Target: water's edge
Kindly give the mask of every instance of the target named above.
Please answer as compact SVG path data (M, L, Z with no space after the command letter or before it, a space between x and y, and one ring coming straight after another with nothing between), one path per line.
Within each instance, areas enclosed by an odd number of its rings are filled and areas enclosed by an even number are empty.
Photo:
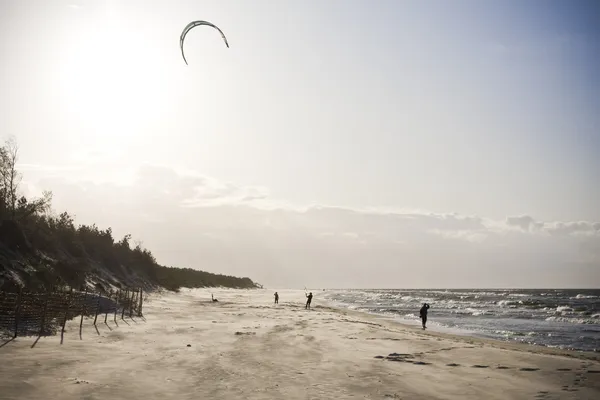
M407 323L408 321L376 313L352 309L328 300L322 300L324 307L341 314L346 315L353 315L358 318L363 317L390 324L406 330L414 330L425 335L470 343L475 342L505 349L538 353L600 361L600 352L561 348L554 348L532 343L514 341L507 339L499 339L476 335L475 333L465 330L447 331L435 329L431 329L421 330L418 324Z
M432 303L427 324L428 331L493 340L505 343L524 343L551 348L598 353L600 349L600 291L596 290L460 290L327 290L320 297L333 307L379 316L412 328L420 328L419 309L423 302Z

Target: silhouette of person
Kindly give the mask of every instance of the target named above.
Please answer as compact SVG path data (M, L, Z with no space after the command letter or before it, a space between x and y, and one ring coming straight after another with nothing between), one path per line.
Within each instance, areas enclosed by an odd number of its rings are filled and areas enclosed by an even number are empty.
M275 304L278 304L279 296L277 292L275 292L274 297L275 300L274 301Z
M313 295L311 291L307 296L306 294L307 300L305 308L307 309L310 309L310 307Z
M430 307L430 305L426 303L423 303L423 305L420 310L420 316L422 320L422 328L425 329L426 329L427 316L428 310Z

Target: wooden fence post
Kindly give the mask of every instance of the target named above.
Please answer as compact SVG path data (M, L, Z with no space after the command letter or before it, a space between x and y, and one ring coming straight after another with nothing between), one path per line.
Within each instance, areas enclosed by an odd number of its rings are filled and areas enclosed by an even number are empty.
M94 323L92 324L96 325L98 313L99 313L100 305L100 296L96 294L97 298L97 304L95 314Z
M15 320L14 331L15 329L13 338L17 338L18 334L19 324L19 320L21 308L22 296L23 289L21 287L18 294L15 309L15 314L14 316Z
M134 305L136 300L135 300L137 293L137 291L132 291L131 302L130 300L129 307L129 317L131 320L133 313Z
M116 324L118 308L118 300L120 295L120 291L118 290L115 295L115 299L114 303L115 305L114 316L114 320L115 324Z
M139 303L138 312L138 316L142 317L141 316L143 315L142 311L143 301L143 290L141 287L140 290Z
M105 316L104 323L107 324L108 310L108 306L105 311ZM109 293L108 295L108 299L110 302L111 298L112 293Z
M87 300L87 285L86 285L84 293L82 306L81 310L80 327L79 329L80 339L82 338L82 328L84 316L87 310L86 304Z
M126 289L125 298L124 305L123 303L122 310L121 319L124 319L124 316L126 308L125 304L128 298L129 289Z

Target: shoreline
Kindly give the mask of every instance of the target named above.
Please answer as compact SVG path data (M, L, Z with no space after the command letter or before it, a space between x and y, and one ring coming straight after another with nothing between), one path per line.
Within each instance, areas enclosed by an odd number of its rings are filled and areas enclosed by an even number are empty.
M486 288L470 292L451 292L437 293L433 290L421 291L415 290L404 293L397 289L389 292L354 290L332 291L322 299L334 307L362 312L383 317L406 326L421 326L418 310L420 306L416 302L420 297L422 301L440 302L435 310L430 312L427 331L499 341L505 343L522 343L552 349L577 352L600 354L599 339L600 315L597 310L600 290L589 293L581 289L574 289L569 293L555 293L545 289L522 291L517 290L512 293L486 292Z
M463 342L485 344L501 349L510 350L526 351L532 353L540 353L596 361L600 361L600 353L591 351L555 348L537 344L507 340L506 341L493 338L482 337L475 334L471 335L456 333L442 332L434 330L428 329L423 330L420 326L408 324L388 316L369 312L347 309L341 306L327 302L328 304L322 307L331 309L332 311L364 318L368 318L400 327L408 331L412 331L433 337L450 339Z

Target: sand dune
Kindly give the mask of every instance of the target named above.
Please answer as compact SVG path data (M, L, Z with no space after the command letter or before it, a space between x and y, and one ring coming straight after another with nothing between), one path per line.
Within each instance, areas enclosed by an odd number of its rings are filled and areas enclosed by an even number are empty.
M0 347L0 399L161 399L491 399L600 399L600 364L595 354L554 351L531 346L509 344L426 332L381 318L332 308L320 303L317 292L311 311L304 310L302 291L280 291L280 305L272 305L272 291L212 290L219 302L211 302L209 290L193 290L175 294L152 295L144 308L146 318L98 324L98 333L90 320L85 321L83 337L80 341L78 320L69 322L62 346L59 336L41 338L32 349L35 338L19 338Z

